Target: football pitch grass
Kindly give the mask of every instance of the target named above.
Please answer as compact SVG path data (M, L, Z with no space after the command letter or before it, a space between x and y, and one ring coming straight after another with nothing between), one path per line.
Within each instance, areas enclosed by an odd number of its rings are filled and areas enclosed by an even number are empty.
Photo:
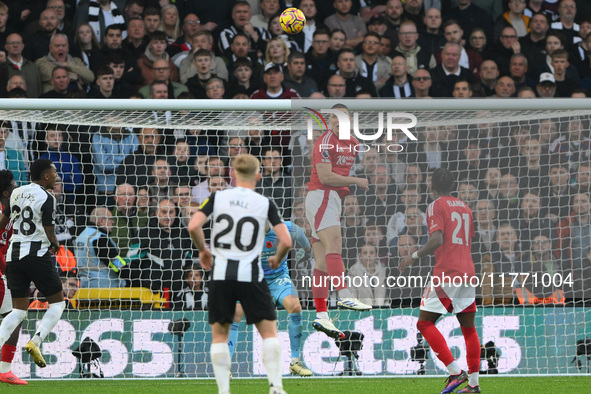
M184 393L217 394L215 380L170 379L166 380L119 380L87 379L72 381L61 380L53 381L31 381L28 386L12 386L5 384L0 385L0 393L33 392L41 394L98 393L120 393L141 394L152 393L167 394ZM320 393L325 394L356 393L367 394L394 393L398 394L411 393L439 393L443 387L444 377L384 378L306 378L284 379L284 388L290 394L301 394ZM483 393L516 393L520 394L569 393L591 393L591 376L522 377L485 377L479 380ZM267 379L236 379L231 382L231 389L234 394L268 394Z

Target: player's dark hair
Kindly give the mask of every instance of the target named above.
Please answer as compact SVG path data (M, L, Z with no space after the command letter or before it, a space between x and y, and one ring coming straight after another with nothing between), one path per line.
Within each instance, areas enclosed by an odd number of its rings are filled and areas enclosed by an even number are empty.
M13 173L9 170L5 169L6 170L0 170L0 195L5 191L6 191L11 183L14 179L14 177Z
M452 172L447 169L443 168L438 168L433 172L432 179L432 189L439 194L444 195L449 195L455 187L455 177Z
M31 165L30 170L30 177L31 181L36 181L41 180L42 176L44 172L51 169L52 161L48 159L38 159Z

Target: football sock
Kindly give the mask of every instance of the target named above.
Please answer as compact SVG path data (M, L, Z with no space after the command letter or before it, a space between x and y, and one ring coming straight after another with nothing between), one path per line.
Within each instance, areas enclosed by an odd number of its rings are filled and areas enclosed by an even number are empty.
M450 363L451 364L446 365L447 368L450 375L456 375L460 374L462 370L461 369L455 360Z
M13 359L16 352L16 347L12 345L4 344L2 347L0 359L0 373L8 373L11 369L11 364Z
M58 323L66 306L65 301L54 303L49 304L49 308L45 313L39 325L38 331L32 339L36 346L39 346L42 340L46 338L51 331Z
M325 259L326 259L327 271L329 276L331 280L331 285L338 291L342 290L347 288L344 280L344 266L342 258L340 254L336 253L327 253Z
M469 375L469 385L473 387L478 386L479 384L478 380L479 378L479 372L475 372L470 374Z
M452 367L454 370L457 366L444 338L440 332L432 322L428 321L417 321L417 327L437 356L448 368L450 370L450 374L456 374L462 371L458 368L457 372L451 372L449 365L455 363Z
M25 319L27 312L24 310L17 309L13 309L8 315L4 317L0 326L0 345L4 345L7 340L9 339L13 332L20 323Z
M343 299L344 298L351 298L352 296L350 290L347 288L346 288L339 290L338 293L339 298Z
M230 393L230 366L231 362L229 349L227 343L213 343L210 349L210 353L214 371L214 373L219 393Z
M299 359L300 357L301 342L302 336L302 313L290 313L289 316L289 325L288 330L290 339L291 357Z
M315 307L318 313L323 312L327 312L328 285L327 280L328 274L325 272L314 268L313 277L312 290Z
M270 385L276 387L282 387L281 360L281 348L280 343L277 337L271 337L263 340L262 351L263 349L263 361L267 374L268 380Z
M466 346L466 357L469 370L470 374L479 372L480 362L480 351L481 351L479 338L475 327L461 327L462 334L463 334Z
M232 358L234 353L238 338L239 328L239 323L237 322L232 322L229 333L229 339L228 344L230 355L230 361Z

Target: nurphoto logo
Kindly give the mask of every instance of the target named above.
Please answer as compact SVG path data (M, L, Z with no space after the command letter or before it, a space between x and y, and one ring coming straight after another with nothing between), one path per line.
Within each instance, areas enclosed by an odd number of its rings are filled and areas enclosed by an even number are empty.
M399 130L403 132L410 140L416 141L417 137L409 130L417 125L417 117L411 114L400 112L379 112L377 115L377 127L375 133L371 135L367 133L367 129L362 133L359 127L359 112L352 112L353 124L352 128L349 116L339 109L322 109L318 111L305 107L310 112L306 113L310 116L307 123L307 140L313 140L314 119L319 126L321 131L330 129L322 114L333 114L337 117L339 124L339 140L349 140L351 136L351 128L355 137L361 142L368 141L377 141L384 135L384 122L386 125L386 139L387 143L378 143L370 145L365 143L361 143L354 149L359 152L367 152L373 148L379 151L400 152L404 150L404 146L398 143L392 142L399 139L394 138L394 133ZM322 150L335 148L330 144L325 144L319 148Z

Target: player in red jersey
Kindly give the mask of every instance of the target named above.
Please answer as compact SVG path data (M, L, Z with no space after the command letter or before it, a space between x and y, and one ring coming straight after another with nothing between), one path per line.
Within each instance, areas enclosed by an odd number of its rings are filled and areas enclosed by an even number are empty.
M10 222L4 230L0 231L0 316L5 317L12 309L12 298L7 286L7 280L5 275L6 265L6 261L5 257L12 234L12 223ZM14 375L11 370L11 364L14 357L21 327L20 323L10 337L2 347L0 357L0 382L3 382L16 385L27 385L28 383ZM10 170L0 170L0 200L2 211L8 206L12 192L17 186L12 173Z
M357 148L359 142L353 136L347 140L339 139L339 122L336 114L330 114L329 121L331 129L322 134L313 146L313 166L305 203L306 209L306 216L312 228L312 244L316 263L313 275L312 289L317 315L313 323L314 328L334 338L343 338L344 334L336 328L328 316L327 306L328 286L333 278L339 297L337 306L354 310L370 310L372 307L361 302L352 296L343 279L344 269L342 255L342 239L340 222L341 208L341 199L349 194L349 185L354 185L366 191L369 187L367 179L348 176L358 154ZM331 108L341 111L350 117L348 108L340 103Z
M451 196L455 181L452 172L441 168L434 171L431 182L431 190L435 199L428 207L427 222L430 237L427 243L420 249L400 262L399 269L401 273L420 258L434 253L436 261L431 282L426 288L421 301L420 312L417 327L437 356L446 366L450 374L442 393L450 393L467 380L469 381L468 385L456 393L481 393L478 381L480 362L480 343L475 326L475 288L471 280L475 275L474 264L471 257L471 239L474 235L473 218L471 210L463 201ZM458 366L444 338L434 324L441 315L446 313L456 313L465 340L469 375Z

